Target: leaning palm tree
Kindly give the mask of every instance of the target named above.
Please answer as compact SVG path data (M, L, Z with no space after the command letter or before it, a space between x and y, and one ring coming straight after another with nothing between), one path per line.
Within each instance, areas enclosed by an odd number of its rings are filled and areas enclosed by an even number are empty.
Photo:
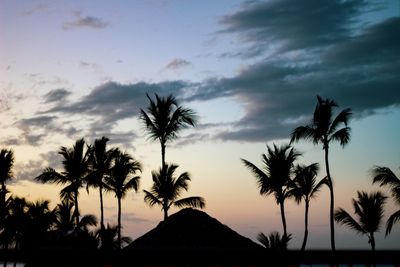
M335 220L339 223L346 225L350 228L363 235L367 235L370 244L373 251L375 250L375 242L374 233L378 231L380 227L383 216L384 210L384 205L387 198L380 192L376 192L369 194L362 191L358 191L358 200L353 199L353 206L355 211L356 219L355 219L348 213L344 209L340 208L335 211Z
M35 178L38 181L45 183L68 184L61 190L60 194L61 198L73 197L74 203L74 211L75 225L79 225L79 215L78 202L79 190L84 184L89 168L88 154L89 150L85 150L85 141L84 138L77 140L72 148L61 147L59 154L65 158L62 162L63 168L63 172L58 172L52 168L46 168L41 175Z
M117 198L118 202L118 241L120 249L121 247L121 201L126 195L128 191L133 189L136 193L138 191L139 185L140 176L135 176L136 172L141 172L142 167L140 162L136 160L128 154L122 152L118 149L116 149L114 159L114 163L111 169L110 175L106 177L106 190L114 192Z
M338 106L335 101L328 99L323 99L319 96L317 96L318 102L314 111L312 121L307 125L295 128L291 135L291 143L303 139L312 141L315 144L321 144L325 153L325 161L326 173L328 181L328 186L330 190L330 224L331 246L332 250L335 250L334 219L334 195L332 179L330 172L328 156L329 154L329 146L331 141L338 141L343 148L350 140L350 127L348 127L348 121L351 115L351 109L348 108L343 110L334 118L332 117L333 109Z
M104 182L105 175L109 175L115 151L115 149L107 150L107 142L110 140L104 136L100 139L96 139L93 144L90 148L89 164L90 170L86 180L87 185L87 189L90 187L97 188L99 189L100 203L100 228L104 230L104 219L103 196L103 189L105 181Z
M156 93L155 96L156 100L151 99L149 95L146 94L151 104L147 108L147 113L141 108L139 118L144 124L151 140L159 140L161 146L162 166L165 166L165 151L167 142L169 142L177 138L180 131L189 126L195 126L197 122L197 117L194 111L188 108L185 108L179 105L175 97L171 95L164 97L159 97Z
M179 208L185 207L204 208L205 206L205 202L204 198L197 196L178 199L180 197L182 190L188 191L189 184L188 183L191 179L189 173L185 172L176 177L175 178L174 174L179 165L168 164L161 168L157 171L152 171L153 184L150 190L151 191L143 190L145 194L144 200L149 206L160 205L164 213L164 222L168 217L168 211L172 205Z
M273 194L277 203L280 207L284 236L288 238L287 231L284 204L285 199L290 196L289 195L290 188L293 186L293 182L290 178L293 170L294 162L301 154L289 145L285 145L281 147L277 147L274 143L273 148L267 145L268 155L263 154L262 157L263 158L264 170L259 169L256 165L244 159L241 159L244 164L253 174L256 177L258 186L259 186L261 195L267 195Z
M318 192L322 186L327 184L327 179L326 177L317 183L316 179L319 169L318 163L314 163L307 166L297 165L294 170L295 176L293 180L295 186L290 190L289 194L294 197L297 203L300 203L303 199L305 203L305 229L303 241L302 245L301 250L304 251L306 246L308 235L308 222L309 204L311 199L316 197Z
M373 183L378 183L382 186L386 186L389 187L391 193L396 203L400 206L400 178L393 173L390 168L377 166L372 169L373 179ZM388 219L386 225L386 235L390 234L393 226L397 221L400 221L400 209L391 214Z

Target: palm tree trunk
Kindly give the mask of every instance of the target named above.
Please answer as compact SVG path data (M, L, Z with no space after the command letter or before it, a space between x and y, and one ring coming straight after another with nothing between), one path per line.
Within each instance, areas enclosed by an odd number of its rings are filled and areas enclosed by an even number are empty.
M121 248L121 197L118 197L118 244L120 250Z
M309 204L309 200L306 200L305 203L305 228L304 237L302 245L301 250L304 251L306 246L308 235L308 220Z
M165 141L161 141L161 148L162 162L162 166L160 167L164 168L165 164L165 150L166 148Z
M330 173L329 166L328 156L329 152L329 147L328 143L324 143L325 159L325 163L327 176L329 184L330 194L330 227L331 241L331 245L332 251L335 251L335 239L334 220L334 198L333 185Z
M75 197L74 195L74 200L75 208L74 213L76 226L75 227L77 228L79 224L79 216L78 199L78 192L76 189L74 193Z
M284 205L284 201L281 201L280 204L281 217L283 226L284 236L286 239L287 237L286 221L285 216Z
M164 220L165 222L168 217L168 204L169 203L163 202L163 206L164 216Z
M102 187L100 184L99 188L100 204L101 213L100 216L100 223L101 231L103 231L105 229L104 224L104 213L103 200Z
M372 231L370 234L370 243L372 251L375 251L375 243L374 234Z

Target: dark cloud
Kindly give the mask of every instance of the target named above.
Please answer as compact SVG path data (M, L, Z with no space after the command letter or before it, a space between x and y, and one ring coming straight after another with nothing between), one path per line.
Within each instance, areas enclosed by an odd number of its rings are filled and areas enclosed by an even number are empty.
M44 127L48 126L52 127L54 120L58 117L54 116L49 116L43 115L45 116L38 116L26 119L22 119L20 120L16 123L19 128L25 131L29 131L31 127Z
M224 27L219 33L238 34L240 40L250 43L251 47L248 50L238 54L243 56L247 54L253 56L261 54L268 49L280 51L280 52L301 49L306 49L319 48L323 45L330 45L350 36L351 35L356 16L367 9L372 9L371 4L363 0L344 1L338 0L327 1L313 0L306 1L286 0L273 0L263 2L253 1L245 3L240 10L232 14L227 15L221 18L220 22Z
M182 95L183 90L192 86L193 85L182 81L172 81L152 84L143 82L134 84L129 84L125 85L113 82L108 82L97 87L90 93L77 102L53 108L46 112L49 113L58 112L72 114L86 114L101 117L102 119L100 125L107 126L115 124L119 120L127 118L131 118L138 115L140 108L145 108L148 103L146 93L152 95L155 93L162 95L166 95L172 93L176 95Z
M245 116L232 124L230 130L220 132L216 137L223 140L258 141L267 141L273 139L287 138L294 127L307 122L312 113L315 106L317 94L334 99L338 102L341 108L349 107L353 109L356 118L371 115L379 109L393 106L400 107L400 77L398 73L400 66L400 58L392 56L400 54L400 38L395 33L400 31L400 18L391 18L369 26L350 38L335 42L319 56L311 60L307 57L301 58L295 63L285 59L272 60L267 59L249 66L232 78L209 79L187 100L208 100L220 97L231 97L237 101L245 108Z
M91 16L82 16L81 12L76 12L75 15L75 20L69 22L65 22L63 25L63 29L66 30L76 28L86 28L101 29L105 28L109 26L109 24L104 21L100 18Z
M192 64L188 61L184 59L178 58L175 59L168 63L165 69L174 70L180 69L188 66Z
M61 88L59 89L55 89L50 91L46 94L44 96L44 101L45 103L49 103L63 101L71 94L71 92L65 89Z

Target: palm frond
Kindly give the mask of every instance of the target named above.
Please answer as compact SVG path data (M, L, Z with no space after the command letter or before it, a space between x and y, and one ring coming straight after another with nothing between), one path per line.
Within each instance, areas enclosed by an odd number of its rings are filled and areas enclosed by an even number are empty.
M345 127L341 129L340 129L332 134L330 137L329 141L338 141L343 148L350 140L351 128L349 127Z
M35 178L35 180L44 183L49 183L64 184L68 182L68 178L63 175L59 173L52 168L45 168L41 174Z
M260 189L260 194L269 194L270 192L269 177L265 173L252 163L244 159L241 159L241 160L245 166L246 167L252 172L255 177L257 181L258 186Z
M142 177L138 176L134 176L136 177L133 177L126 183L124 189L125 187L125 191L130 190L128 189L133 189L136 193L139 189L140 183L140 178Z
M189 197L178 200L173 202L174 206L181 208L184 207L190 207L203 209L205 206L205 201L203 197L193 196L194 197Z
M324 185L329 187L329 181L327 176L324 177L324 178L319 181L317 185L313 188L310 194L310 197L313 198L317 196L317 194L321 189Z
M336 221L341 224L345 225L352 229L361 234L366 234L366 231L361 227L359 223L352 218L344 209L340 208L335 211L335 221Z
M270 248L270 243L269 239L264 233L260 232L257 236L256 239L266 248Z
M395 175L391 169L387 167L375 166L372 170L373 179L373 183L379 183L381 187L382 186L388 186L392 189L396 188L400 188L400 179Z
M385 234L386 236L390 234L391 231L394 224L398 221L400 221L400 210L398 210L392 214L388 219L386 225L386 232Z
M329 135L335 132L338 126L342 123L346 126L348 125L348 122L352 114L352 112L350 108L347 108L343 110L336 116L331 125L328 133Z
M291 143L297 142L301 139L309 140L314 142L315 138L315 131L312 127L307 125L308 126L300 126L294 129L291 135L290 145Z
M157 204L157 205L161 205L162 207L162 201L160 200L150 192L146 190L143 190L143 191L145 194L144 200L148 205L152 207L153 206Z

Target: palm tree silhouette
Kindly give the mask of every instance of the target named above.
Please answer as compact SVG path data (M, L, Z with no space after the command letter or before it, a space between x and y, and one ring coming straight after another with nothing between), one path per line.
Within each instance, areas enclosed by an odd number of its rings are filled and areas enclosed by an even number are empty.
M256 177L258 186L260 189L260 195L267 195L273 194L277 203L280 207L282 223L285 237L288 237L287 232L284 204L285 199L290 196L289 193L290 189L293 185L293 182L290 177L292 173L294 162L301 154L289 145L284 145L281 147L277 147L274 143L273 148L267 145L268 155L262 154L262 157L264 166L264 170L260 169L252 163L244 159L241 159L244 164L253 174Z
M72 200L68 199L63 199L61 203L57 204L57 205L54 210L55 218L55 229L59 231L61 237L65 237L66 236L74 229L75 229L75 224L73 214L73 207L74 205Z
M378 183L382 186L388 186L392 195L392 196L397 204L400 205L400 179L387 167L383 167L377 166L372 169L373 179L373 183ZM386 235L390 234L393 226L397 221L400 221L400 209L391 214L388 219L386 225Z
M89 150L85 150L85 141L83 138L76 141L76 142L72 148L61 147L59 154L65 158L62 162L63 168L64 170L60 173L52 168L46 168L41 175L35 178L38 181L45 183L67 184L68 185L61 190L60 195L63 199L71 196L72 193L74 204L74 211L75 225L77 226L79 223L79 213L78 202L79 190L83 185L86 179L86 175L88 174L89 167L88 154Z
M118 226L110 226L108 223L107 226L104 230L99 229L97 232L97 236L101 241L100 249L105 250L112 250L119 249L120 245L118 244L120 244L118 240ZM133 241L130 237L124 236L122 237L121 238L121 242L127 244L128 244Z
M155 96L156 100L151 99L147 93L146 95L150 102L149 106L147 108L147 113L141 108L139 118L144 123L150 139L159 140L161 146L162 166L165 166L165 151L167 142L169 142L177 138L180 131L189 126L195 126L197 122L197 117L194 111L188 108L185 108L179 105L175 97L171 95L164 97L159 97L156 93Z
M320 188L328 182L326 177L317 183L316 182L316 177L318 173L319 169L318 163L314 163L307 166L298 165L294 168L295 178L293 179L295 187L290 190L289 194L294 197L297 203L300 203L304 198L305 206L305 229L303 241L302 245L301 250L304 251L306 246L308 235L308 223L309 203L312 198L315 198Z
M279 233L280 232L275 231L266 236L265 234L261 233L258 234L257 239L266 249L276 251L280 251L287 250L288 244L291 239L291 233L287 236L283 235L282 238Z
M332 118L333 108L338 107L337 103L329 99L323 99L319 96L317 96L318 102L315 109L311 123L305 126L302 126L295 128L291 135L291 143L303 139L312 141L315 144L322 144L323 149L325 152L325 163L328 182L328 186L330 190L330 216L331 244L332 250L335 250L334 218L334 195L332 179L330 172L328 156L329 154L329 145L331 141L338 141L343 148L350 140L350 127L348 127L348 121L351 115L351 109L348 108L341 111L334 119ZM343 124L343 128L338 129Z
M90 165L89 163L90 171L86 179L87 185L87 189L90 187L97 188L99 189L100 203L100 228L104 230L104 218L103 195L104 179L105 175L109 175L115 151L115 149L107 150L107 142L110 140L104 136L100 139L96 139L93 144L90 148L89 159Z
M149 206L160 205L164 213L164 222L168 217L168 211L172 205L179 208L186 207L190 207L199 208L203 209L205 206L205 202L204 198L197 196L178 199L180 197L182 190L188 191L189 183L191 179L189 173L185 172L176 177L175 178L174 174L179 165L167 164L162 168L157 171L152 171L153 184L150 190L151 191L143 190L145 194L144 200Z
M110 175L106 177L106 189L115 193L118 201L118 239L120 249L121 247L121 201L126 195L128 191L132 189L136 192L138 191L139 185L140 176L130 176L136 174L137 172L141 172L142 167L140 162L136 160L127 153L122 153L118 148L115 151L114 163L111 169Z
M4 219L6 214L6 196L8 192L6 185L6 182L12 179L13 177L13 173L12 169L14 164L14 154L12 150L5 149L1 149L0 154L0 182L1 186L0 191L0 230L1 230L4 223Z
M356 215L356 220L344 210L345 209L340 208L335 211L335 220L339 223L346 225L350 228L361 234L368 236L372 251L376 250L375 249L375 242L374 233L379 231L380 226L382 219L384 211L384 206L386 198L381 192L376 192L369 194L365 192L361 191L357 191L358 199L353 199L354 214Z

